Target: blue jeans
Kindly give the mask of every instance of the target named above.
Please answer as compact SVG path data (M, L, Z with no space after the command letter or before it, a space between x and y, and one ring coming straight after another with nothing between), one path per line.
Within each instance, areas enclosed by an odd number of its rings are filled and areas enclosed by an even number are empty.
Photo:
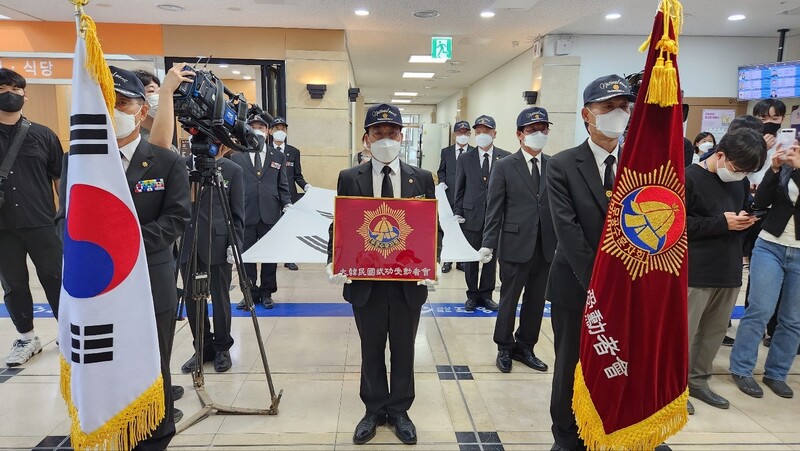
M781 303L778 313L778 325L772 339L765 365L765 377L773 380L784 381L796 355L800 341L800 248L786 247L758 238L753 250L750 265L750 280L751 286L749 304L739 325L734 346L731 352L729 369L731 374L744 377L751 376L757 360L759 345L767 323L774 312L780 295Z

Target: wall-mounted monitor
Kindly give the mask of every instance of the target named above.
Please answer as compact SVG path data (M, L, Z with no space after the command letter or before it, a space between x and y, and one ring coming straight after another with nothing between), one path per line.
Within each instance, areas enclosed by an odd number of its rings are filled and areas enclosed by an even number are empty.
M750 100L759 100L769 98L785 98L800 97L800 61L790 61L788 62L769 63L756 65L740 66L738 70L738 99L743 101Z

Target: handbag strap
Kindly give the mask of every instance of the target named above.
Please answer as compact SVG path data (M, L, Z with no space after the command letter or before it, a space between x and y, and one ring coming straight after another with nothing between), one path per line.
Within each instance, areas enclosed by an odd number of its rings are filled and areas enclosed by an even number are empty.
M16 159L29 128L31 124L27 119L23 118L11 142L8 152L3 160L2 165L0 165L0 184L7 178L13 164Z

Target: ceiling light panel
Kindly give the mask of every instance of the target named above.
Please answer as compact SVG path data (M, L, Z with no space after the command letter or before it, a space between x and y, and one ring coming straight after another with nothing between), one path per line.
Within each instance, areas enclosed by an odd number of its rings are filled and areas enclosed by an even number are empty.
M429 72L404 72L402 77L405 78L412 78L429 79L434 77L435 73Z

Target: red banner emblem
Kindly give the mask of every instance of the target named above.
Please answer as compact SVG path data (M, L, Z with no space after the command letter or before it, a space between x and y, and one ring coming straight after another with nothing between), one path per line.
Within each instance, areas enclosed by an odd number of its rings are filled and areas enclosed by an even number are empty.
M394 199L347 197L337 197L335 201L333 244L333 262L334 272L344 274L355 280L404 280L411 281L436 278L437 229L436 199Z

